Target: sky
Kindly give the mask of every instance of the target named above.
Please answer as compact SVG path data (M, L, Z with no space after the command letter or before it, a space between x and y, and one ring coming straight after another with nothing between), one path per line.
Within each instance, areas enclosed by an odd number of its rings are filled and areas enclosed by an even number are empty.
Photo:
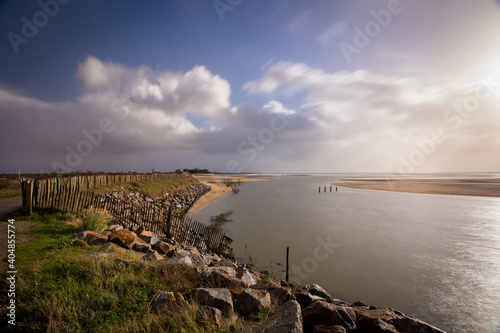
M351 0L180 0L160 1L0 0L0 173L70 171L168 171L197 168L220 172L308 173L384 172L403 174L434 172L500 172L500 1L488 0Z

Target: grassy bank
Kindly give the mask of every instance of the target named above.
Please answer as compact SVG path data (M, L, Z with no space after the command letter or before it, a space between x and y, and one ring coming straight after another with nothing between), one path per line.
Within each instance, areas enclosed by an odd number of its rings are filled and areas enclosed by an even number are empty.
M190 176L176 179L159 180L145 181L141 181L115 184L101 187L97 189L93 189L88 191L101 195L109 192L116 191L122 188L133 191L136 191L147 197L158 197L162 196L166 193L174 193L179 190L188 186L199 183L199 181Z
M12 331L46 331L50 332L69 331L95 332L99 331L112 332L204 332L231 331L229 322L220 328L209 320L200 321L204 316L204 310L194 303L187 309L166 314L159 314L151 311L149 303L152 295L158 290L183 292L200 285L199 276L195 269L176 264L160 264L152 262L138 261L131 266L115 261L114 257L95 259L85 258L92 252L109 252L96 246L88 248L71 247L71 236L82 229L73 216L66 213L45 211L29 217L29 222L36 222L30 229L16 235L16 268L18 272L16 286L16 327L9 326ZM2 278L1 292L2 304L7 302L7 285ZM127 259L137 259L133 251L123 250L119 257ZM6 315L6 309L2 307L1 317ZM26 223L16 219L15 225Z

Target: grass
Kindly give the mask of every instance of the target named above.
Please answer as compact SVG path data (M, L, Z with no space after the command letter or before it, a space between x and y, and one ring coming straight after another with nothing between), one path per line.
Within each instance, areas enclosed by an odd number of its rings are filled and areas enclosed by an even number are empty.
M87 210L82 217L83 230L94 231L102 231L106 230L109 224L113 221L113 217L108 213L104 211Z
M190 185L198 184L200 182L192 177L182 177L184 178L161 180L141 181L115 184L101 187L97 189L88 190L101 195L109 192L121 190L122 187L128 190L136 191L147 197L153 198L162 196L166 193L172 194Z
M0 180L0 198L5 198L17 196L21 195L22 193L20 182L17 178L13 179L9 179L6 177L1 177Z
M87 255L94 252L100 252L99 247L79 248L71 247L71 236L80 231L81 227L67 221L74 220L75 216L60 211L39 211L27 219L37 223L31 230L31 243L16 242L16 267L17 271L16 292L16 327L8 326L12 331L21 332L43 331L52 332L68 331L77 332L221 332L234 331L233 323L227 319L220 328L214 322L197 319L205 317L204 309L193 303L186 309L165 314L156 313L150 310L150 298L159 290L186 293L193 288L200 287L200 277L196 269L173 263L161 263L137 261L130 265L115 261L113 257L97 259L86 259ZM4 305L8 301L6 281L0 281L0 299ZM132 255L126 252L119 257L132 260ZM6 314L6 307L1 307L0 314L3 318Z

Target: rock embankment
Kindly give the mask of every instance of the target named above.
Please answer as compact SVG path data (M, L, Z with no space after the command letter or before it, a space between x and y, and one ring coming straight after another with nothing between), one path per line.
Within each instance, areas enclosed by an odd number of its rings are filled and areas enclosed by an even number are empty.
M119 258L123 248L134 252L144 260L149 260L159 264L173 262L196 269L201 281L199 287L183 293L158 290L151 296L150 310L166 314L170 311L190 307L189 301L196 302L208 310L209 318L199 318L217 323L239 317L249 321L249 325L237 330L244 333L265 332L270 333L303 332L320 333L324 332L351 333L377 332L388 333L445 333L439 329L391 308L370 306L362 302L348 303L331 297L329 293L317 284L289 284L272 276L252 270L231 260L225 259L197 248L182 245L168 238L159 238L141 227L127 230L115 224L106 232L83 231L75 236L73 246L101 245L101 249L111 250L116 252L96 252L88 256L89 260L97 260L102 257L114 256L115 260L126 265L132 265L135 261ZM267 313L267 320L262 322L262 313Z
M170 206L175 207L177 212L181 214L185 214L198 198L202 195L210 191L211 187L202 183L187 186L172 193L164 193L163 196L155 198L148 197L137 191L131 191L122 187L120 190L107 193L105 196L109 198L115 198L133 205L136 205L142 203L147 202L158 207L168 208Z

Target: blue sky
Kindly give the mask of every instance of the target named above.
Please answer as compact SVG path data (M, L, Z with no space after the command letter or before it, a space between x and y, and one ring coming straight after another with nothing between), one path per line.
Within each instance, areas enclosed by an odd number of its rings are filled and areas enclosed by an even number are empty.
M200 1L116 1L42 0L40 1L0 1L0 59L0 140L1 172L70 170L142 171L200 167L216 171L265 172L394 172L499 171L500 161L495 155L499 148L500 64L500 7L496 1L364 0L259 1L241 0Z

